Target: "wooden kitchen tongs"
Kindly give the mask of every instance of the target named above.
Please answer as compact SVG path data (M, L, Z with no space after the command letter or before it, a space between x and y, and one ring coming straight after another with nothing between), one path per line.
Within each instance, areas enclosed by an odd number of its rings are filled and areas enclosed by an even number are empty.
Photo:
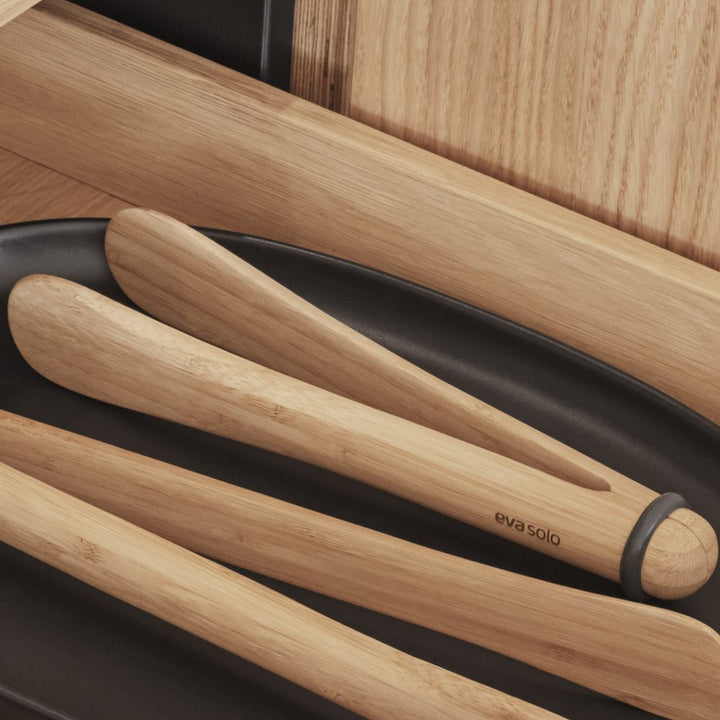
M9 297L9 321L17 346L32 367L55 382L86 395L268 449L347 475L622 583L630 597L682 598L707 582L717 563L717 539L713 529L675 494L658 495L420 370L315 308L228 251L180 222L155 212L134 209L121 211L107 226L105 255L121 288L143 309L197 337L183 333L67 280L35 275L19 281Z

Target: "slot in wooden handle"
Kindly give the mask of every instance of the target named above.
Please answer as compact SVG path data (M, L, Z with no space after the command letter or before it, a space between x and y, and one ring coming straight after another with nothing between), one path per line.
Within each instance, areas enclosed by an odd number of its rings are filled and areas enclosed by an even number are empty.
M443 717L465 720L506 718L525 720L560 717L549 712L408 655L365 636L252 581L153 534L45 484L6 465L0 463L0 539L116 597L249 660L364 716L379 720L396 717L432 720Z
M277 373L182 333L74 283L49 276L27 276L10 293L9 318L13 336L24 358L42 375L86 395L268 449L353 477L617 581L620 561L627 538L645 505L635 499L576 486L478 447ZM650 570L670 579L669 588L675 594L690 593L706 582L715 564L694 529L671 516L656 532L662 553L646 555L644 574L650 562L659 561Z
M0 411L0 460L58 488L205 555L473 642L660 715L677 720L715 720L720 694L720 637L700 622L677 613L562 587L435 551L65 431Z

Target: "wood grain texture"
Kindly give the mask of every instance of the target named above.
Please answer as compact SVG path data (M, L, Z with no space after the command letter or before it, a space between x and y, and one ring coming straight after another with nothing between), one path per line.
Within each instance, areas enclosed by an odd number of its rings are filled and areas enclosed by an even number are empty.
M247 359L351 399L477 445L581 486L632 498L647 506L656 495L645 487L436 378L319 310L218 244L170 216L148 210L134 209L118 212L106 230L105 249L109 266L120 287L139 307L176 328ZM689 583L683 574L695 572L675 555L678 537L665 528L651 539L642 576L645 592L655 597L672 598L686 594L690 585L707 579L717 563L717 540L710 526L690 511L678 510L671 519L690 528L707 550L707 573Z
M9 296L8 315L13 339L24 358L37 372L64 387L95 398L266 449L354 478L616 581L627 537L648 503L637 497L580 487L465 442L283 375L203 342L68 280L35 274L19 280ZM661 552L647 552L643 564L643 580L652 575L664 581L664 590L676 597L692 593L708 580L718 556L713 530L707 526L707 539L676 514L665 520L655 533L654 544ZM648 499L656 494L646 489Z
M130 209L113 216L105 235L105 254L113 276L128 297L142 309L171 326L266 367L504 455L581 486L637 495L645 502L649 501L647 490L559 442L424 371L320 310L215 242L181 222L155 211Z
M533 665L642 708L679 720L713 720L720 697L720 639L715 632L693 619L666 610L571 589L494 568L417 545L6 412L0 411L0 460L55 487L202 554L464 639Z
M28 9L39 2L39 0L0 0L0 27L9 22Z
M296 0L295 5L293 41L293 53L290 84L293 94L332 110L348 114L350 106L350 95L354 46L354 34L357 0Z
M720 276L714 271L348 119L60 1L49 0L0 30L0 58L4 94L0 112L0 130L5 145L135 204L151 206L194 224L239 230L330 253L409 279L479 306L551 336L646 381L716 421L720 421Z
M0 225L24 221L68 217L107 217L130 205L126 202L30 160L0 148Z
M427 720L443 717L459 720L507 718L511 720L549 720L559 716L403 653L351 629L230 570L5 465L0 465L0 540L7 543L99 589L255 663L365 717L376 720L398 717Z
M715 267L720 267L720 46L720 7L716 0L642 0L577 2L573 0L466 0L454 4L435 0L366 0L358 4L350 114L354 118L594 218Z

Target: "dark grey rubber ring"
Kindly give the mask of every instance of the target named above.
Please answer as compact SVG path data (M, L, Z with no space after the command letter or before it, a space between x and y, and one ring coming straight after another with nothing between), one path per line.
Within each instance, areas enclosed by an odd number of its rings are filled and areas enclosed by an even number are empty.
M687 508L688 504L684 497L677 493L666 493L653 500L639 517L627 540L621 560L620 569L620 582L624 592L629 599L641 602L647 601L651 597L643 590L641 577L643 560L650 540L660 524L677 509Z

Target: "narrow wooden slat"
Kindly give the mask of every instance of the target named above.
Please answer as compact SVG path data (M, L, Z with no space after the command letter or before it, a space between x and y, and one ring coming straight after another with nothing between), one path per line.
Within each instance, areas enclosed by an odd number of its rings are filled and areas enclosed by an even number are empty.
M293 55L291 75L291 90L294 94L327 108L349 114L354 40L355 17L357 10L357 0L295 0Z
M720 417L720 277L716 272L292 96L242 76L58 0L49 1L0 30L3 101L0 111L0 132L7 147L69 173L130 202L153 207L193 223L237 229L338 255L430 286L548 334L642 378L717 421Z

